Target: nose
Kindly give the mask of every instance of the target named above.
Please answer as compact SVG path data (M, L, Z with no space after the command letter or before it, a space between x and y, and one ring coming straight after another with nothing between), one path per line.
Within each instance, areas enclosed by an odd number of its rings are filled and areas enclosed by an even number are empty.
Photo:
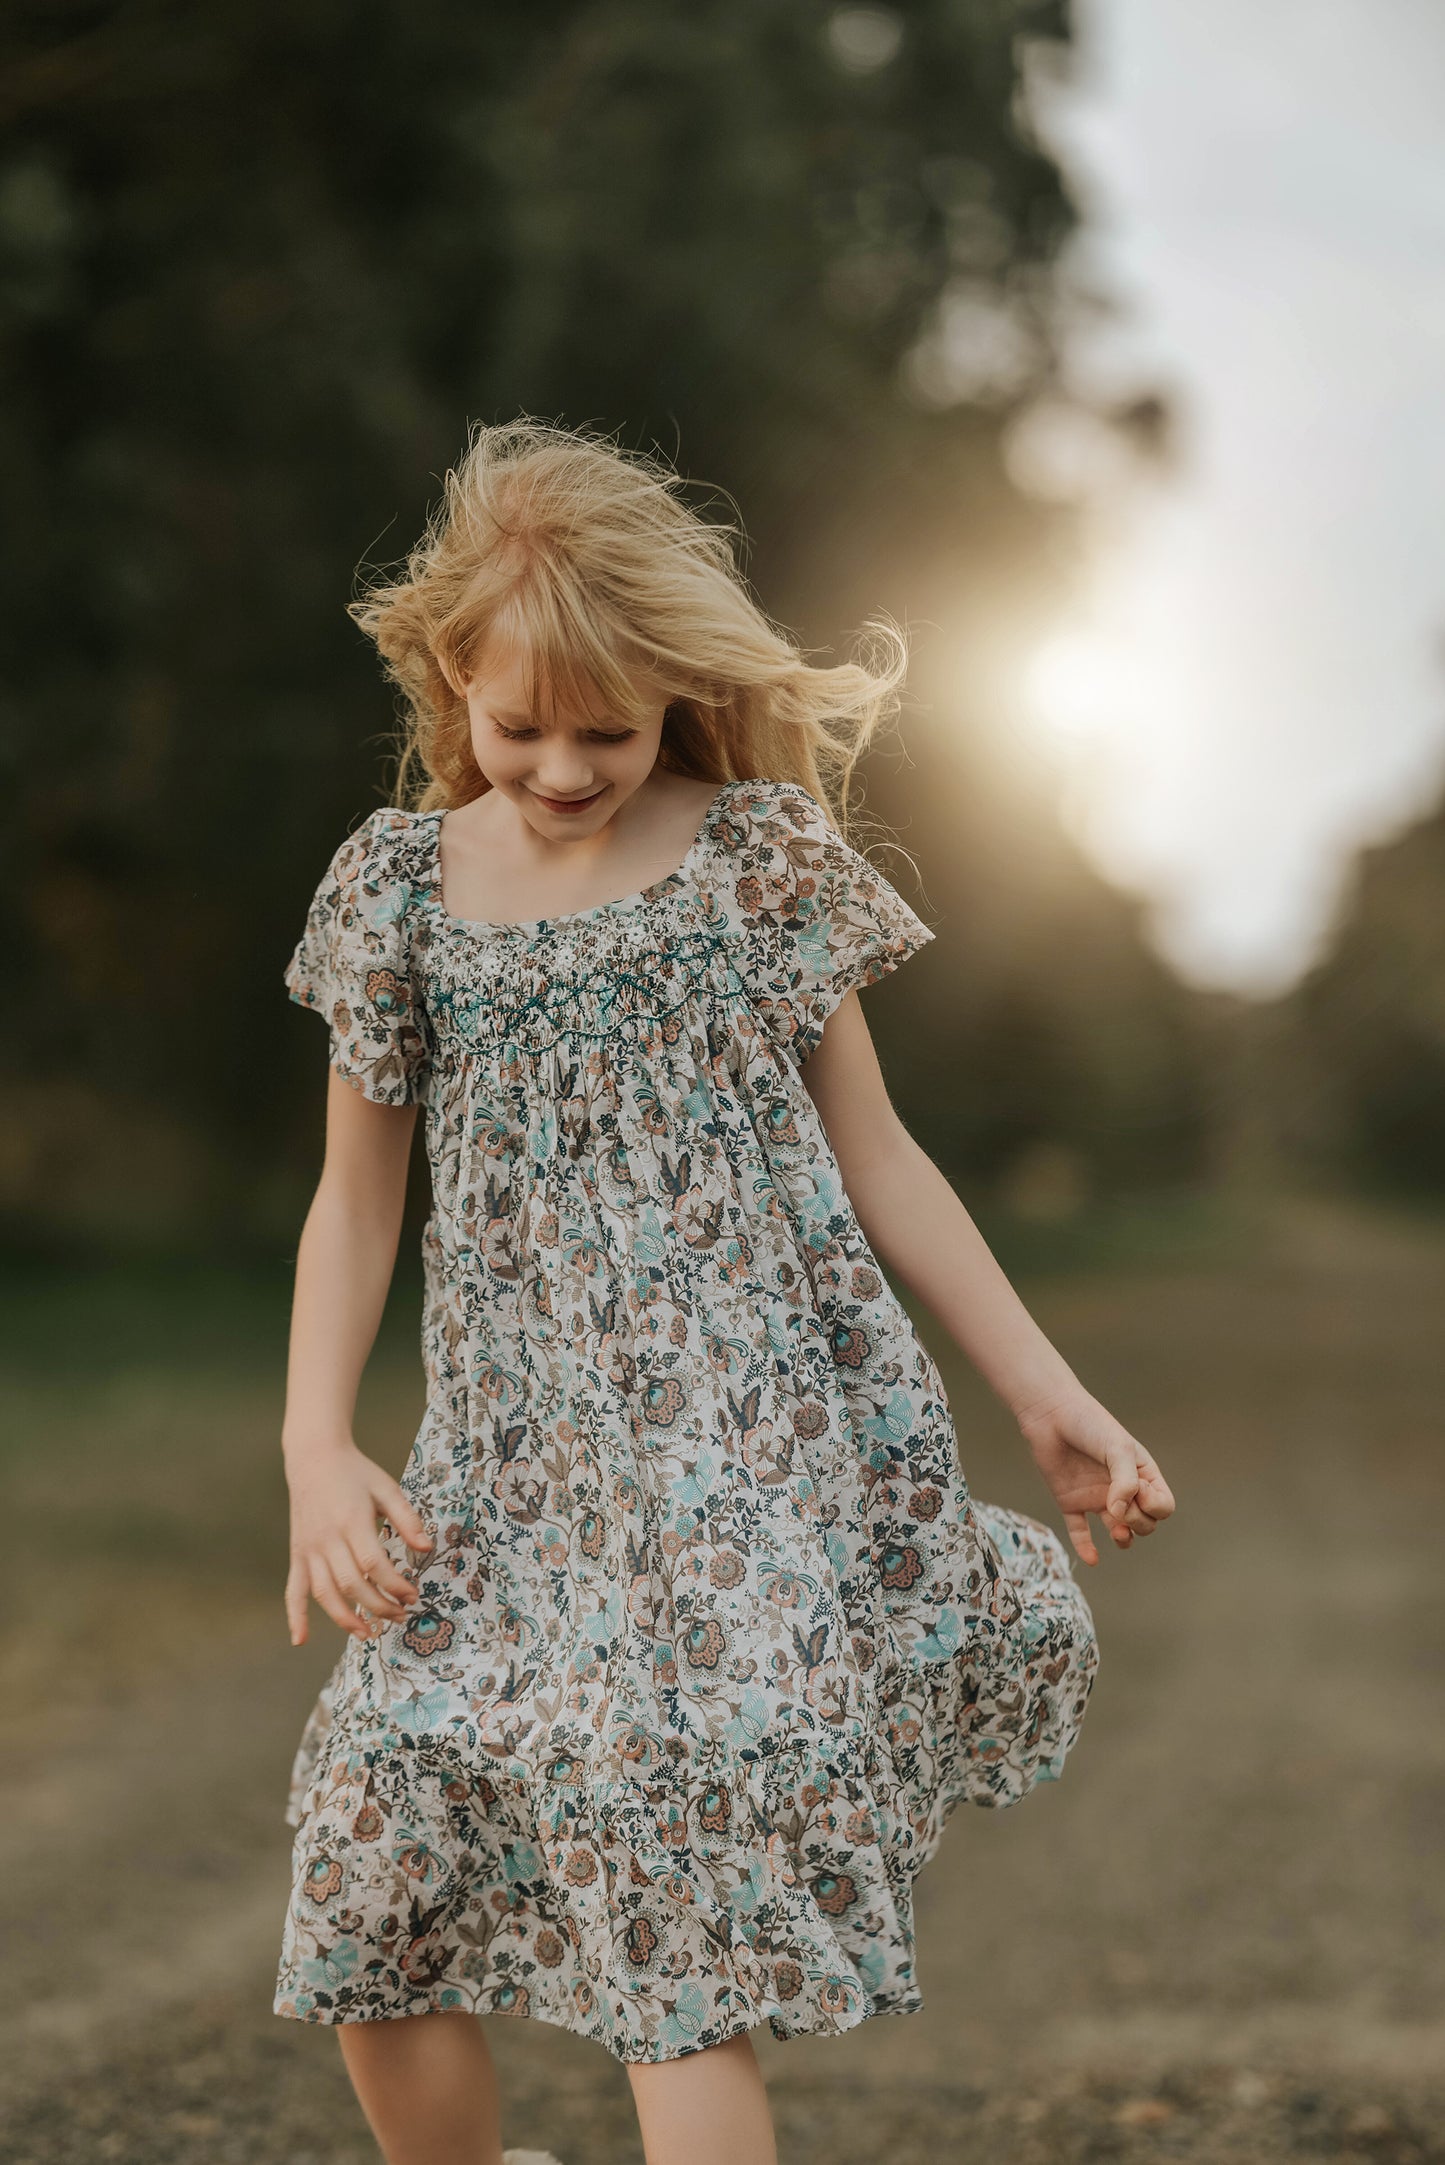
M562 797L567 800L576 797L591 797L601 785L595 775L579 775L575 772L568 775L553 775L537 775L537 781L533 786L540 797Z

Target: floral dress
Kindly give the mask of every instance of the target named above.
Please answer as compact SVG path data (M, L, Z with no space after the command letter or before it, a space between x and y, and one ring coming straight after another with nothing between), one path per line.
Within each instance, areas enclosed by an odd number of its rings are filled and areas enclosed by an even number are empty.
M891 970L932 936L800 787L742 779L720 788L679 870L621 901L527 925L460 921L442 905L437 811L376 810L334 853L285 974L292 998L327 1018L333 1065L377 1103L423 1106L433 1194L424 1234L426 1407L402 1483L436 1543L419 1563L386 1525L386 1552L416 1567L419 1603L370 1642L349 1638L300 1740L287 1816L297 1831L275 2011L304 2021L351 2022L448 2009L533 2016L597 2040L623 2061L665 2061L769 2021L777 2035L843 2032L874 2014L918 2009L911 1890L955 1803L1006 1806L1060 1771L1083 1717L1097 1661L1091 1615L1061 1539L1036 1519L970 1500L941 1381L863 1237L800 1071L839 1000Z

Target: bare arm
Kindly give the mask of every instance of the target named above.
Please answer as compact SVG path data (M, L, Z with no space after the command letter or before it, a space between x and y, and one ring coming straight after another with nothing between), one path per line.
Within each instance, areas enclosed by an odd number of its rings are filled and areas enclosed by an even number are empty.
M380 1617L399 1617L416 1594L382 1551L376 1518L383 1513L413 1549L430 1547L430 1537L396 1481L357 1450L351 1430L361 1376L376 1336L395 1264L416 1107L385 1107L366 1098L332 1068L328 1073L326 1146L322 1174L299 1242L294 1293L282 1444L292 1508L291 1566L285 1604L293 1644L306 1640L308 1595L348 1632L367 1637L371 1629L358 1607Z
M1120 1549L1174 1511L1174 1499L1153 1459L1085 1389L1023 1305L958 1196L903 1126L890 1101L857 994L849 994L833 1015L803 1071L861 1227L876 1254L931 1310L1014 1415L1063 1513L1074 1547L1085 1563L1098 1561L1088 1514L1100 1516Z

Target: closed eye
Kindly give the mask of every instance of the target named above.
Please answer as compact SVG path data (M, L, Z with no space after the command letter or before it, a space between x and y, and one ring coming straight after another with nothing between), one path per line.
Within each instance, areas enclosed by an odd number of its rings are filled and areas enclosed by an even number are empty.
M634 730L610 731L598 729L583 732L590 741L609 744L620 744L631 740L638 733ZM540 733L535 727L513 728L496 721L494 727L498 735L510 741L525 741L536 738Z

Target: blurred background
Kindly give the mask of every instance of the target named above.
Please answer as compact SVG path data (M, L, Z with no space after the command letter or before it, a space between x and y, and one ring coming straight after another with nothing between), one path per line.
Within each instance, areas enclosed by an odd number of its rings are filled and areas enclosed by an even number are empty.
M765 2054L790 2160L1443 2158L1440 1306L1445 1285L1445 19L1430 2L913 0L899 8L775 0L418 4L36 0L0 26L4 809L11 1024L0 1061L4 1463L11 1548L3 1611L4 2151L18 2159L360 2164L375 2157L330 2037L269 2015L291 1837L279 1817L292 1748L337 1639L290 1650L280 1614L286 1515L277 1444L291 1257L319 1162L325 1035L286 1000L280 974L335 841L392 790L395 714L345 606L358 573L406 550L472 420L530 414L605 427L737 499L763 604L826 659L878 608L907 623L916 655L907 712L867 765L869 833L939 939L868 998L894 1095L1085 1380L1157 1451L1180 1496L1177 1523L1086 1577L1106 1649L1094 1709L1065 1781L1014 1813L957 1820L919 1892L925 2015ZM511 2135L599 2165L636 2159L620 2071L592 2047L517 2023L493 2039L517 2106ZM407 1239L357 1431L398 1471L420 1415L415 1237L427 1202L419 1163ZM1041 1513L1051 1508L1004 1417L940 1343L975 1491Z

